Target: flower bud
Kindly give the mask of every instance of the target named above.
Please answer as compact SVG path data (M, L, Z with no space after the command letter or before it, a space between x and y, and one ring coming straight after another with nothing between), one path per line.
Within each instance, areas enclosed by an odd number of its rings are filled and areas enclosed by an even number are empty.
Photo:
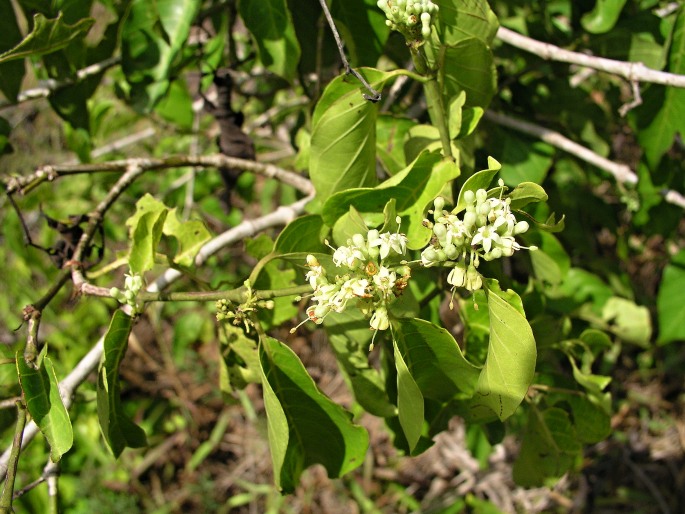
M523 221L519 221L514 227L513 231L516 235L524 233L529 229L529 224L524 219Z
M464 192L463 198L466 204L470 205L474 203L476 199L475 193L470 190L468 190Z

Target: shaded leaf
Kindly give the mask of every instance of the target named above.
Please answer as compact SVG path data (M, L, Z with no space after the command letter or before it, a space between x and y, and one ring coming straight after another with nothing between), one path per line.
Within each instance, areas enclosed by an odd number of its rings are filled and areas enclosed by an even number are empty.
M452 211L454 214L458 214L466 208L466 203L464 200L464 193L467 191L473 191L474 193L479 189L487 189L492 181L494 177L501 168L500 163L492 157L488 157L488 168L475 173L466 180L460 190L456 206Z
M290 14L285 0L263 0L259 1L243 0L239 2L240 15L258 46L260 59L266 68L287 80L291 81L295 78L300 56L300 48Z
M437 30L442 43L446 45L454 45L465 39L472 38L478 39L489 46L494 38L499 26L497 17L491 9L486 0L434 0L439 7L439 22Z
M56 51L67 46L73 41L84 36L96 21L91 18L83 19L72 25L65 24L61 13L54 19L48 19L41 14L35 14L33 18L33 27L31 31L22 41L12 48L0 54L0 64L13 60L26 58L33 55L41 55Z
M97 402L98 418L103 435L114 456L118 457L126 447L135 448L143 447L147 445L145 432L127 417L123 409L120 394L121 387L119 373L119 368L128 347L128 340L132 325L131 317L118 310L114 314L108 330L104 339L104 355L98 371Z
M337 27L345 44L352 66L375 66L382 52L390 31L389 27L385 24L386 19L384 13L376 7L376 0L332 0L331 5L331 13L336 22Z
M496 91L497 85L497 76L492 53L488 46L479 39L469 38L445 49L440 72L442 78L443 90L447 99L453 98L462 92L466 93L464 108L476 107L487 108Z
M407 160L405 159L404 142L409 130L416 125L415 121L408 118L404 118L393 116L386 114L380 114L377 119L376 128L377 132L376 139L376 145L377 157L386 172L391 176L396 174L407 166Z
M327 248L322 241L324 230L324 224L320 215L305 215L294 220L287 225L279 235L275 243L274 252L282 254L296 252L325 252Z
M664 269L657 298L657 305L659 332L658 343L662 345L679 340L685 340L685 303L685 250L681 250Z
M0 13L4 13L0 18L0 53L6 52L18 43L22 38L22 34L19 28L13 9L11 0L0 0ZM25 73L25 66L24 62L8 62L0 64L0 90L8 100L14 102L20 90ZM0 140L0 156L2 153L3 144Z
M393 339L394 356L397 375L398 415L400 424L404 433L410 452L414 451L421 436L424 420L424 401L421 391L413 378L395 341Z
M293 491L303 470L309 466L318 463L323 465L331 478L338 477L362 464L368 445L368 434L363 428L353 424L349 413L320 392L295 353L285 345L270 337L263 337L260 342L259 351L269 438L274 469L276 485L285 492Z
M35 369L27 364L21 351L17 352L16 357L17 370L29 413L50 445L50 457L53 462L58 462L63 454L70 450L73 443L73 431L70 419L61 397L57 379L52 362L48 357L44 356L45 348L38 362L38 369Z
M581 23L585 30L594 34L604 33L610 31L616 23L627 0L597 0L593 10L583 15L581 19Z

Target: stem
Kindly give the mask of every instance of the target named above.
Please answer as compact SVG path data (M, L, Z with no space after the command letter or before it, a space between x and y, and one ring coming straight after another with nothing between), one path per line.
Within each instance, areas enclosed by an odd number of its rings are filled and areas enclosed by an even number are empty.
M410 50L416 71L427 79L425 83L424 90L426 97L429 115L434 126L436 126L439 132L445 158L454 161L452 153L451 142L447 120L445 116L445 110L443 102L443 98L435 72L429 68L423 48L420 46L409 45Z
M12 512L12 507L13 493L20 451L22 443L24 428L26 424L27 415L25 405L20 401L16 402L18 412L17 423L12 447L9 460L6 479L0 500L0 514L4 514Z
M138 300L145 302L168 301L215 301L224 299L238 304L243 302L247 299L245 286L240 288L227 291L212 291L206 292L202 291L188 292L150 292L148 291L139 293ZM301 285L288 288L273 290L262 290L252 291L252 296L259 300L265 300L280 297L301 295L313 291L309 285Z

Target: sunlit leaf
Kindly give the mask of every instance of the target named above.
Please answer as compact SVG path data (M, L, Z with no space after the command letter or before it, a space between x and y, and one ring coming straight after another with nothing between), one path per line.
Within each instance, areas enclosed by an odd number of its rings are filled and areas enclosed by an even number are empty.
M679 340L685 340L685 296L685 250L682 250L674 256L664 270L657 299L657 305L659 329L658 344L664 344Z
M395 341L393 341L394 355L396 369L397 373L398 409L399 421L407 441L410 452L413 452L421 436L424 420L424 400L421 391L413 378Z
M0 54L0 64L13 60L26 58L34 55L41 55L56 51L67 46L73 41L84 36L96 21L91 18L83 19L71 25L64 23L61 12L55 19L48 19L41 14L35 14L33 18L33 27L30 33L14 47Z
M441 73L443 77L443 91L447 99L453 98L462 92L466 92L466 97L464 107L476 107L487 108L497 89L497 76L492 53L488 46L480 40L475 38L469 38L461 41L453 46L447 47L443 56Z
M73 446L73 432L69 415L61 398L58 383L53 365L50 359L44 355L45 347L38 361L38 370L26 363L22 352L17 352L16 357L17 370L24 395L28 412L36 423L50 445L50 454L52 462L58 462L62 456Z
M583 15L580 22L587 31L595 34L604 33L612 29L616 23L627 0L597 0L593 10Z

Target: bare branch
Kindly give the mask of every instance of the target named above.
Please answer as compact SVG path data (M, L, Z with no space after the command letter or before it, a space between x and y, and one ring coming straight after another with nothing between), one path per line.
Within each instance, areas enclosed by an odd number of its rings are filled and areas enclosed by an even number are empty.
M638 176L628 165L616 163L599 155L587 148L569 139L560 133L532 123L524 121L499 113L489 111L484 114L485 118L493 122L537 138L555 147L565 151L611 174L618 182L626 184L633 185L638 182ZM661 193L665 201L685 209L685 197L676 191L665 189Z
M213 255L225 246L232 244L246 237L253 236L258 232L271 227L284 225L288 223L304 211L306 204L311 200L311 196L300 200L288 206L281 206L275 211L259 218L252 220L247 220L223 233L204 245L196 257L195 262L196 266L201 266ZM98 365L103 353L104 335L96 343L88 353L59 385L62 398L66 408L71 406L73 394ZM159 292L182 276L177 270L169 269L146 289L150 292ZM31 421L26 427L23 434L22 448L24 447L38 434L39 430L35 422ZM0 477L6 474L10 460L11 447L0 456Z
M623 77L630 82L646 82L681 88L685 88L685 75L675 74L652 69L639 62L626 62L593 56L566 50L554 45L538 41L500 26L496 36L504 42L515 47L537 55L544 59L574 64L595 69Z
M3 177L8 194L12 194L18 191L25 193L45 181L52 181L62 176L69 175L102 172L124 172L132 166L138 167L144 171L149 171L190 166L219 168L224 167L239 169L248 171L278 180L283 183L291 186L308 195L313 193L313 186L309 180L298 174L273 165L219 154L199 156L173 156L161 159L155 158L133 158L99 163L77 164L47 165L40 168L30 175L18 177Z
M28 101L35 99L48 97L53 92L61 88L72 85L89 77L105 71L110 68L120 63L121 59L119 56L106 59L98 63L93 64L77 71L75 79L70 79L59 81L52 79L44 81L44 85L24 91L19 93L16 102L4 101L0 101L0 109L10 107Z

